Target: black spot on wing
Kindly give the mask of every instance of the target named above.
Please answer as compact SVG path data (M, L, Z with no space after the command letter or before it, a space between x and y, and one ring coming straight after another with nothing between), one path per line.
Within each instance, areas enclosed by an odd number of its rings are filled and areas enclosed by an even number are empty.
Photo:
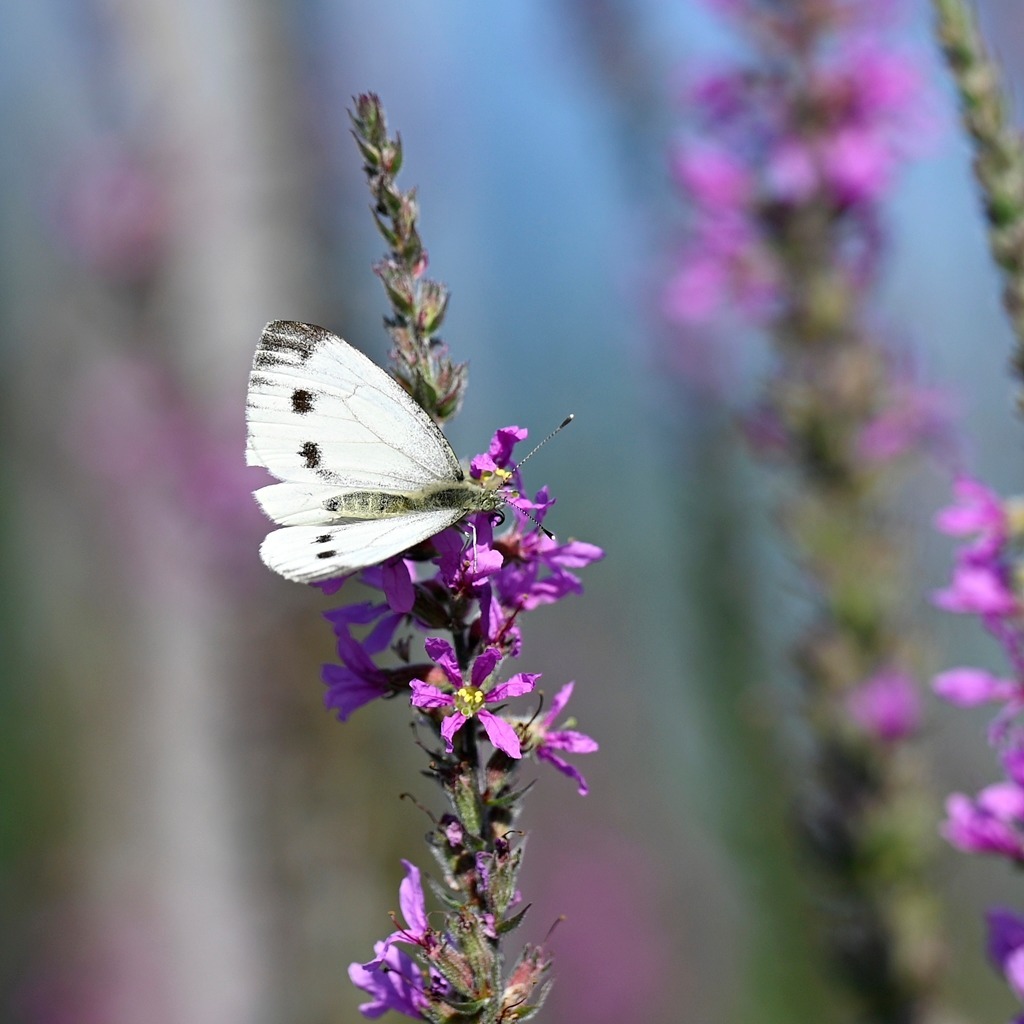
M305 460L305 467L309 469L315 469L319 467L322 460L322 456L320 448L315 442L309 441L305 441L297 453Z
M329 542L333 539L332 534L326 534L320 535L314 538L314 543L319 544L324 544Z
M303 388L299 388L294 390L291 396L292 411L301 415L307 414L313 410L315 397L313 393Z
M336 552L333 550L328 550L326 551L320 551L316 553L316 558L324 560L332 558L336 556Z

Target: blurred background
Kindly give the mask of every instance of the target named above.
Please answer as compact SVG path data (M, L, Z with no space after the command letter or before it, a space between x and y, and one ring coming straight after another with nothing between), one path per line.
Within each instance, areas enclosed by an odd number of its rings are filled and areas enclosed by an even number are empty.
M800 582L774 537L771 486L745 457L729 403L670 373L657 300L681 211L667 180L668 149L683 122L680 77L736 44L699 5L648 0L491 0L487 3L324 0L16 0L0 7L0 329L2 424L0 491L0 894L0 1021L55 1024L312 1024L359 1019L345 969L390 930L403 856L426 865L423 814L399 794L434 800L398 704L371 705L342 726L322 709L319 667L334 651L321 611L341 603L267 573L255 553L267 528L249 494L264 478L243 465L245 387L255 342L271 318L319 322L382 361L384 297L370 266L382 253L345 110L355 92L377 91L405 144L404 188L417 184L432 272L454 290L444 337L471 369L468 402L449 433L462 456L484 449L494 428L515 422L542 436L571 411L578 420L530 464L529 486L552 485L556 531L602 545L608 558L585 572L586 593L528 619L521 669L542 672L548 693L575 678L574 713L602 750L581 764L592 790L584 800L564 777L543 773L528 803L524 899L533 905L523 936L541 941L555 921L556 987L541 1019L571 1023L812 1019L815 991L769 743L786 701L787 659ZM909 348L920 378L952 393L969 465L1004 493L1021 487L1020 436L1005 368L1010 347L952 100L921 3L900 29L930 70L944 132L903 177L888 212L891 255L877 315ZM1010 1013L1010 998L981 958L981 909L1014 898L1007 866L942 852L939 876L955 951L950 964L951 998L981 1019ZM915 589L937 669L952 662L995 664L995 653L971 625L941 620L924 598L948 573L949 549L927 527L949 484L939 473L919 478L901 510L918 556ZM972 791L996 776L983 722L930 703L927 742L937 806L950 788ZM1024 63L1024 15L1017 0L985 0L982 19L1013 79ZM764 364L763 339L750 337L721 355L732 400L751 393Z

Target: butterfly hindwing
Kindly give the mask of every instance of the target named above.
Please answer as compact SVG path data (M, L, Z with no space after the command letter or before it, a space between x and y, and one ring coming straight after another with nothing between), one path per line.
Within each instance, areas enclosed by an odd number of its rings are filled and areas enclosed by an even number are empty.
M463 514L460 510L444 509L417 513L395 518L326 525L291 526L271 532L261 546L260 554L268 567L292 580L312 583L334 578L383 561L436 534L457 522Z

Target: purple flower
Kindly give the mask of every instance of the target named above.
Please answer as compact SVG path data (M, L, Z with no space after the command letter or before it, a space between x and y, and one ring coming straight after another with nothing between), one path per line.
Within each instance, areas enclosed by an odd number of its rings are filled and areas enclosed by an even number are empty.
M681 325L704 323L712 320L726 303L729 292L731 274L729 268L712 253L687 252L670 278L662 296L662 310L668 320Z
M988 561L997 556L1008 541L1009 533L1009 523L1005 505L997 494L979 481L967 476L960 476L954 482L953 489L955 500L953 504L939 511L935 518L936 529L948 535L958 537L975 537L975 542L962 551L962 557L973 560Z
M824 143L822 155L826 181L840 203L851 204L868 202L884 194L894 174L898 161L890 146L872 128L846 127Z
M896 385L885 408L862 428L857 444L858 454L868 462L880 463L890 461L907 453L927 448L940 450L949 444L951 433L950 427L951 417L948 396L940 390L921 388L904 382Z
M432 637L424 641L427 654L440 668L454 689L454 693L447 693L435 686L419 679L412 680L412 705L426 710L454 707L454 712L443 719L441 730L449 754L453 749L453 737L470 717L478 717L490 741L511 758L521 758L520 740L514 728L484 706L533 691L539 674L518 673L502 684L486 686L501 660L501 651L495 647L488 647L472 664L470 685L464 682L453 647L444 638Z
M947 818L939 831L954 846L966 852L1000 855L1024 863L1024 790L1013 782L1005 781L984 788L973 800L963 794L952 793L946 803Z
M337 638L337 650L341 665L327 663L321 667L321 678L327 689L324 695L325 707L336 709L339 720L345 721L354 711L373 700L394 693L390 675L374 663L372 656L389 646L402 616L397 614L385 614L388 610L387 605L374 605L368 602L326 612L325 617L333 624ZM348 630L351 624L365 625L377 618L381 619L362 642L356 640Z
M817 188L818 178L817 162L812 151L804 141L796 137L783 136L774 147L765 167L765 187L767 192L776 199L787 204L801 204L810 200Z
M493 549L493 523L490 513L474 515L470 520L472 528L471 542L467 545L465 534L459 529L451 528L434 538L434 544L439 553L438 566L440 579L453 592L483 601L490 597L490 578L500 570L503 562L501 553Z
M571 570L582 568L604 557L604 552L595 545L577 541L559 542L549 537L538 528L553 503L545 487L538 491L535 502L521 501L515 513L516 527L497 539L496 546L503 556L503 564L497 576L497 589L502 605L512 611L531 610L541 605L554 603L570 593L582 593L582 584ZM534 519L527 518L525 511L529 511Z
M406 923L404 927L399 927L386 938L383 943L378 943L375 947L376 956L373 960L363 965L367 971L379 970L386 961L386 956L394 942L405 942L429 951L435 946L434 935L429 926L419 868L403 858L402 862L406 869L406 875L399 887L399 903L402 915Z
M950 586L933 593L932 600L936 606L953 613L992 616L1003 616L1013 614L1019 605L1017 599L1004 580L1004 574L998 565L961 562L955 566Z
M706 210L720 209L730 211L743 206L752 199L754 185L753 176L744 164L733 154L721 146L699 142L679 150L674 161L673 171L677 182L692 201L698 203Z
M359 1005L359 1010L366 1018L378 1018L391 1009L417 1020L425 1020L424 1010L428 1004L422 989L422 975L419 967L407 954L393 946L385 952L383 943L376 943L375 950L383 967L371 970L358 963L351 963L347 971L353 984L372 995L371 1001Z
M486 456L479 456L472 461L483 469L485 459L489 458L492 464L489 468L505 468L511 463L514 446L528 437L528 430L514 425L497 429L492 439Z
M590 737L572 729L554 729L554 721L561 713L570 699L574 686L574 682L569 682L555 695L551 709L539 723L535 723L530 729L534 752L539 760L547 761L559 771L577 782L579 795L587 795L589 790L585 779L577 769L562 758L558 752L575 753L594 753L598 748L597 742Z
M818 71L816 86L821 107L828 113L830 132L823 137L823 162L826 181L839 204L857 204L877 201L890 185L898 165L914 150L922 148L933 136L922 71L915 57L883 42L876 32L841 46Z
M706 323L723 311L737 310L754 321L760 321L776 304L779 292L779 276L775 258L765 246L756 227L741 217L726 218L704 214L705 220L695 228L693 241L681 252L677 268L670 278L662 296L662 309L669 321L685 326Z
M849 694L847 708L852 718L867 731L882 741L891 742L903 739L917 730L921 717L921 701L916 682L909 674L897 669L883 669L864 682Z
M1005 908L991 908L986 915L988 930L988 953L994 965L1004 976L1016 996L1024 1001L1024 918ZM1018 1022L1024 1020L1024 1016L1016 1018Z
M971 707L986 703L1007 701L1020 694L1020 687L1014 680L1001 678L981 669L969 667L956 667L940 673L933 679L932 686L934 691L938 696L952 704L963 707Z

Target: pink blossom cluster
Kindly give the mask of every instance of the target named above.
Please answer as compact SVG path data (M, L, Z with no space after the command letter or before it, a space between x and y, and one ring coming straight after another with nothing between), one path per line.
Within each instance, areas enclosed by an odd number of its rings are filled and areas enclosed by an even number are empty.
M998 709L989 731L989 742L998 753L1005 777L972 796L960 792L949 795L941 834L955 847L969 853L994 855L1024 865L1024 731L1019 722L1024 703L1024 602L1020 588L1021 571L1020 546L1024 524L1019 501L1001 499L993 490L976 480L964 476L955 482L954 503L936 516L936 527L943 533L961 539L949 585L932 596L935 604L951 613L976 616L987 631L999 641L1011 669L1007 677L973 666L958 666L937 674L932 684L937 695L960 708L991 704ZM989 953L1016 993L1024 1002L1024 917L1001 908L988 913Z
M324 664L325 702L343 721L368 702L406 692L413 706L437 712L446 749L451 753L453 736L472 718L479 723L493 744L514 759L527 751L574 780L581 794L588 790L581 774L554 751L589 753L597 748L593 740L579 733L553 730L550 715L542 720L507 721L484 706L531 692L540 674L517 673L501 684L495 678L503 659L518 657L522 644L520 616L583 590L576 571L604 557L601 548L578 540L556 541L541 526L554 501L543 487L532 501L520 494L511 506L512 527L496 534L490 513L469 516L468 534L456 526L435 537L413 557L399 556L360 572L361 583L382 592L383 601L349 604L324 614L335 630L339 663ZM413 664L414 634L457 624L468 632L475 656L470 674L470 691L484 702L477 709L459 703L466 684L453 646L441 637L428 637L423 645L430 662ZM473 476L514 467L513 448L528 435L519 427L506 427L495 433L488 451L471 461ZM573 690L569 684L554 698L554 709L559 712ZM344 579L321 585L328 594L338 590ZM385 668L377 663L382 654L398 664ZM353 634L353 628L370 627L361 640Z
M731 0L726 7L742 26L757 25L775 36L775 45L759 55L757 66L732 65L716 68L691 82L684 97L688 112L695 111L689 132L677 147L672 163L673 177L690 210L691 227L663 296L663 308L670 321L684 325L704 324L727 310L738 310L745 319L765 320L776 310L783 283L776 226L782 213L805 207L842 223L844 268L854 283L862 282L871 270L877 242L877 204L886 195L902 165L933 133L922 69L914 55L892 42L867 12L859 19L840 0L817 0L818 30L813 45L807 47L806 14L769 13L753 0ZM790 22L804 26L802 39L792 32Z

